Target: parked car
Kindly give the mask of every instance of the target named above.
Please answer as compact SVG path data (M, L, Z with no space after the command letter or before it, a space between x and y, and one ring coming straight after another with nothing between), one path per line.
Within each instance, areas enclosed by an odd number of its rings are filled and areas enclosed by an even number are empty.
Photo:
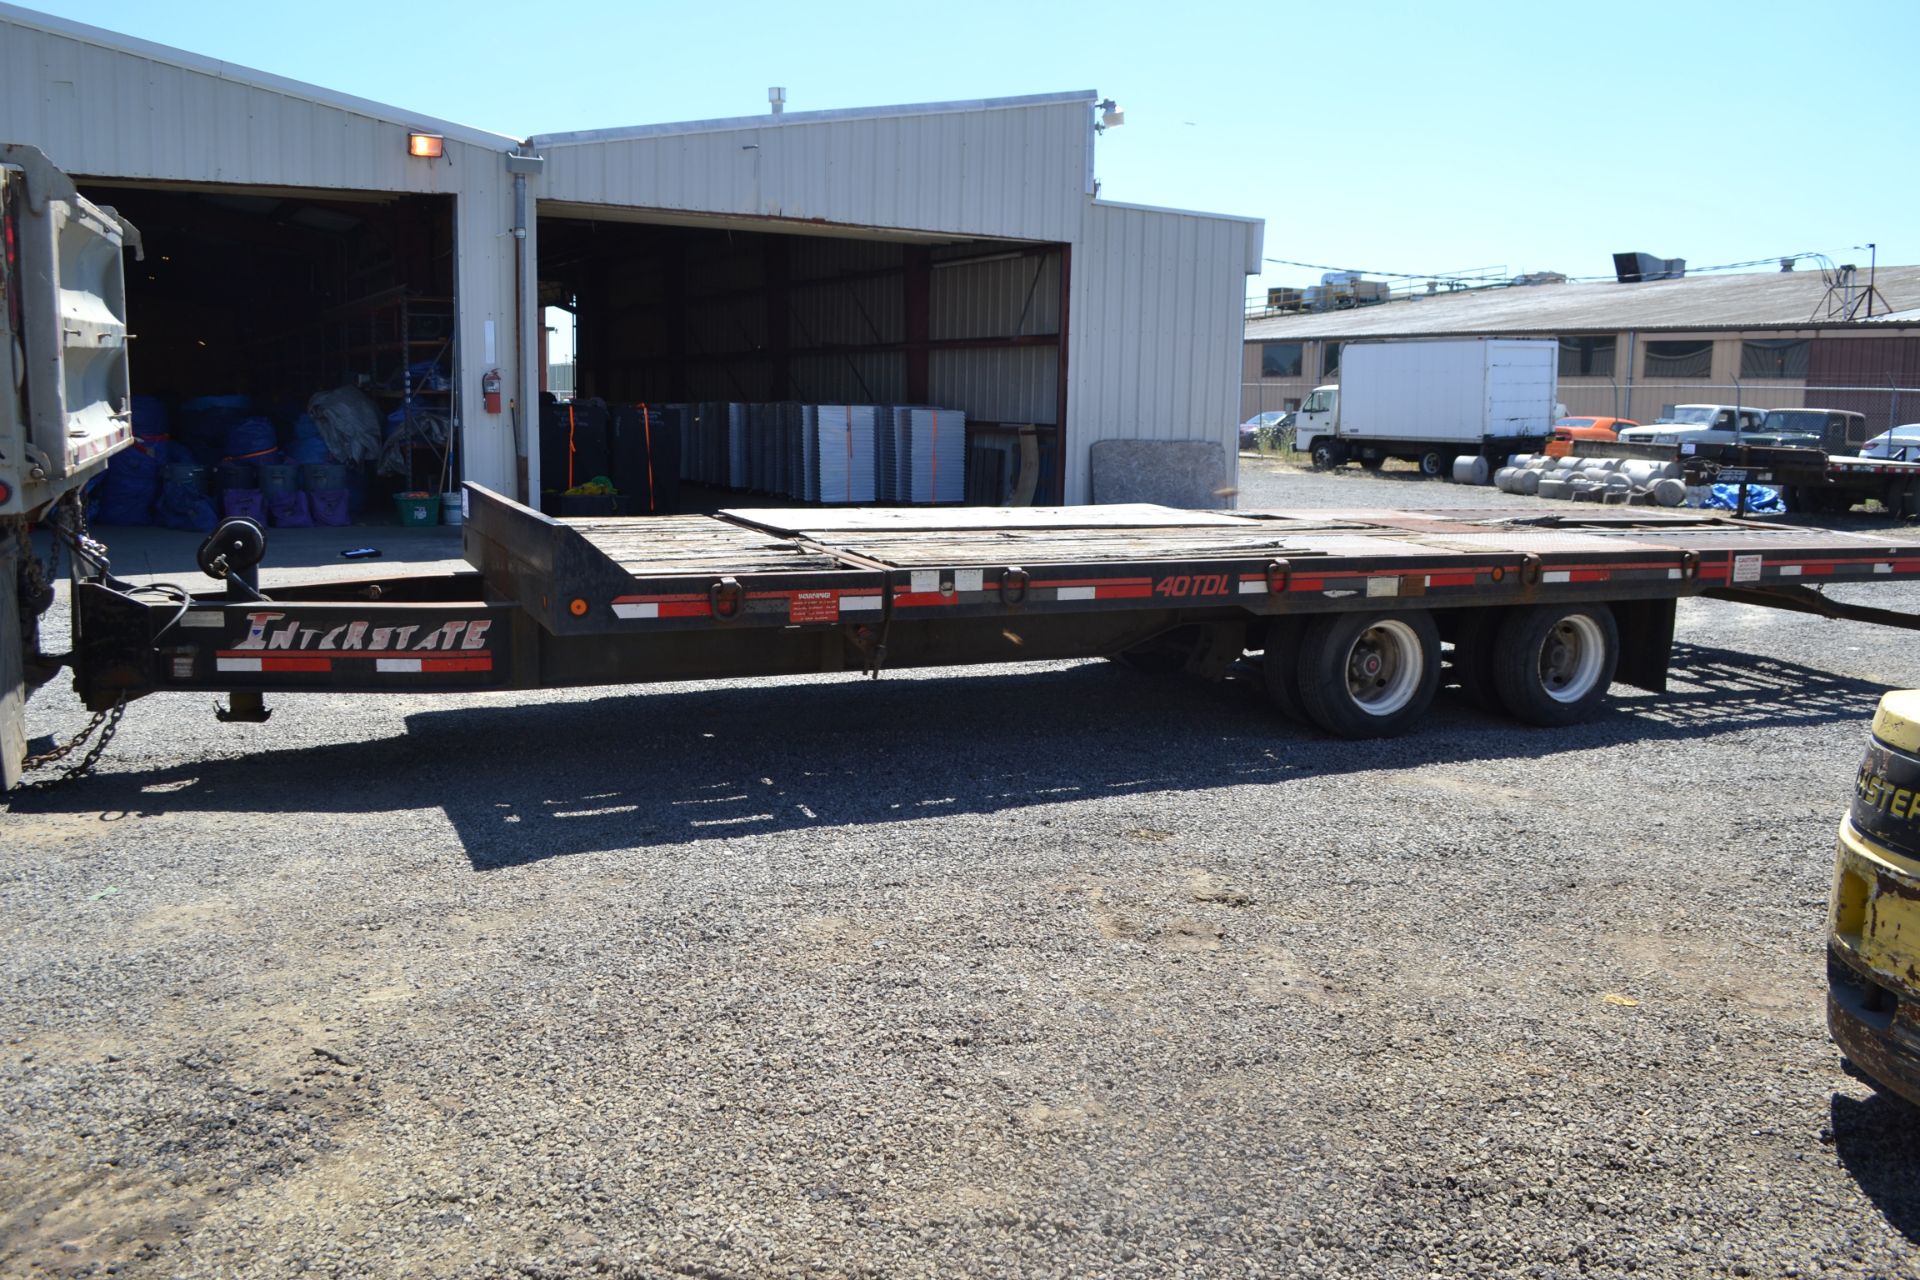
M1765 419L1767 411L1763 409L1715 404L1681 404L1674 407L1651 424L1623 429L1616 435L1620 441L1630 443L1672 445L1684 443L1734 443L1742 433L1758 430Z
M1616 439L1618 431L1639 426L1637 422L1628 419L1611 417L1562 417L1554 424L1553 438L1567 440L1581 439L1611 441Z
M1867 441L1867 421L1864 415L1856 412L1810 407L1806 408L1770 410L1756 432L1741 432L1740 443L1820 449L1832 455L1856 452Z
M1905 461L1920 461L1920 423L1912 423L1898 426L1869 440L1860 450L1859 456L1863 457Z
M1639 425L1632 420L1612 417L1579 417L1561 416L1555 423L1550 437L1543 451L1550 456L1568 456L1572 451L1572 442L1576 440L1614 441L1619 431Z
M1238 447L1242 452L1257 448L1259 433L1263 430L1279 430L1291 422L1292 412L1270 411L1254 415L1239 426Z

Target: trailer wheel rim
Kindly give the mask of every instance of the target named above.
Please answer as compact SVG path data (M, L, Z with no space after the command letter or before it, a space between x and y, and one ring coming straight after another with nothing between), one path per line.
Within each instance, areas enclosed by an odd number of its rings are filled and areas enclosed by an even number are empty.
M1425 653L1417 632L1404 621L1389 619L1375 623L1354 639L1346 660L1347 693L1356 707L1370 716L1389 717L1406 707L1418 692L1425 670Z
M1539 654L1538 673L1540 688L1551 698L1560 703L1577 703L1590 694L1599 680L1605 657L1606 640L1598 624L1585 614L1572 614L1558 620L1545 637Z

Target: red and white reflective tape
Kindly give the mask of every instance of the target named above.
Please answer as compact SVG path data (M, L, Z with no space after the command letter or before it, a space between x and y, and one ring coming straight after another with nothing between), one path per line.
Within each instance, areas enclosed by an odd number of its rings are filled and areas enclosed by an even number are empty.
M417 656L383 655L369 653L324 655L311 653L272 654L253 654L225 651L216 655L216 672L239 674L331 673L337 663L372 660L375 672L413 674L492 671L492 654L475 653L446 656L421 655Z
M613 600L611 607L616 617L627 620L645 620L680 617L706 617L711 615L711 604L705 596L687 595L668 596L634 596L618 597Z
M1031 589L1038 591L1052 590L1056 601L1065 602L1152 598L1154 589L1153 580L1148 578L1114 579L1037 580L1031 583Z

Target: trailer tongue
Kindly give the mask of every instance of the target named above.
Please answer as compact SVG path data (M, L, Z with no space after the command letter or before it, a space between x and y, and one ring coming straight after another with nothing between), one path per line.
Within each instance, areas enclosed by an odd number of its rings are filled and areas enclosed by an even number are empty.
M183 599L139 591L97 572L76 583L76 687L93 710L163 690L227 690L238 718L261 718L266 691L452 692L747 677L1095 657L1216 677L1257 652L1275 705L1338 735L1378 736L1407 730L1431 702L1449 641L1452 670L1469 691L1529 723L1564 724L1592 714L1613 680L1663 690L1677 598L1704 594L1913 628L1912 616L1832 601L1813 586L1920 579L1920 544L1696 514L1642 512L1560 516L1508 511L1187 512L1157 507L734 510L710 516L561 521L469 484L463 540L472 571L257 590L250 571L265 542L242 525L215 532L201 558L226 589Z

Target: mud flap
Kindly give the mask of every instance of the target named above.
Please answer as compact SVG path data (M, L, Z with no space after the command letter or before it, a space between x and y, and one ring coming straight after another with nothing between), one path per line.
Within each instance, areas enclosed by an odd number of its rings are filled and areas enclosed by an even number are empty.
M1676 600L1668 599L1617 601L1612 604L1619 636L1620 654L1615 681L1653 693L1666 693L1676 614Z
M0 792L10 791L19 782L26 751L25 714L25 640L18 597L19 570L18 543L10 528L0 531Z

